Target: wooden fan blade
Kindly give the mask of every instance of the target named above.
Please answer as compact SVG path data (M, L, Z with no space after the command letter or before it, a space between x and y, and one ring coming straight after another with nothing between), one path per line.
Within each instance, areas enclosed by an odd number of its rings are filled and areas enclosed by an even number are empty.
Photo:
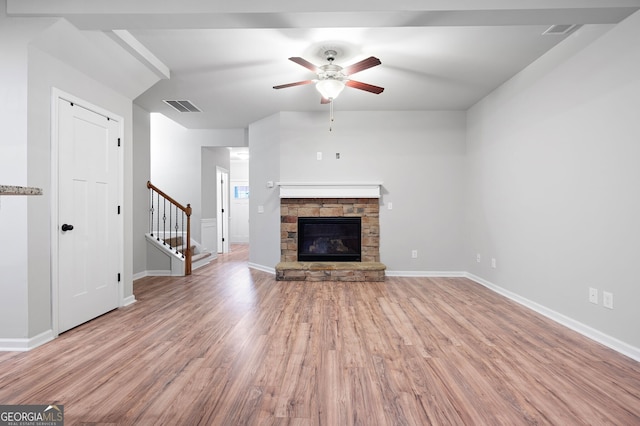
M319 70L317 66L304 59L300 57L291 57L288 59L314 72L316 74Z
M344 85L354 88L370 92L375 94L379 94L383 92L385 88L377 86L352 80L347 80Z
M358 62L349 66L344 67L342 71L344 75L351 75L364 70L381 64L381 61L377 58L372 56L368 58Z
M313 82L313 80L304 80L306 81L302 81L291 83L275 86L272 87L275 89L279 89L303 85L309 84Z

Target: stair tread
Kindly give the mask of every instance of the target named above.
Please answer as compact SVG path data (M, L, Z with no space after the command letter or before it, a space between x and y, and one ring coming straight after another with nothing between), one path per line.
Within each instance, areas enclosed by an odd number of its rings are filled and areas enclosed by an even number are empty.
M211 254L210 252L204 252L202 253L196 254L192 256L192 262L203 259L212 255Z
M165 248L173 253L178 252L184 256L184 250L186 246L183 243L183 239L181 236L162 239L149 234L153 240L159 242L157 243L163 244ZM192 263L199 261L208 257L213 256L211 252L207 251L196 253L195 252L197 248L197 244L192 244L190 247L192 254Z

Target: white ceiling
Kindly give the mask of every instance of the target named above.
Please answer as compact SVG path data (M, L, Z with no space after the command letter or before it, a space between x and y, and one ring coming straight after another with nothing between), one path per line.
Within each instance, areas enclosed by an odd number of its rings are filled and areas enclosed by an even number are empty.
M136 54L155 74L164 77L136 99L136 103L151 112L161 112L188 128L241 128L279 111L322 111L327 109L312 85L275 90L271 86L315 78L311 71L286 59L292 56L300 56L316 64L325 64L322 52L328 48L338 50L337 64L345 66L370 56L377 56L383 64L352 76L357 80L384 87L385 91L378 95L347 87L334 103L335 110L465 110L565 38L565 36L541 34L553 24L615 24L640 8L640 0L440 0L350 1L327 0L318 4L287 0L229 2L198 0L175 2L167 0L113 0L109 2L90 0L7 0L7 14L15 16L62 16L86 33L104 32ZM163 103L163 99L192 101L203 113L178 113Z

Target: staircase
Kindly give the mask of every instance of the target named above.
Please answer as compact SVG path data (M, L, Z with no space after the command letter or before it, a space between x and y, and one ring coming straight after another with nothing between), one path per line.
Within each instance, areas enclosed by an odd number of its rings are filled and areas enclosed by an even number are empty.
M147 181L147 187L150 191L149 226L149 231L145 236L147 241L159 249L171 259L171 276L179 276L190 275L193 270L210 262L212 253L191 238L190 222L192 210L190 204L183 206L151 183Z
M185 276L185 267L186 257L184 254L186 250L184 243L186 239L183 235L176 236L175 233L165 238L161 235L148 233L145 236L148 243L154 246L169 257L171 266L170 271L170 276ZM214 257L211 251L206 248L196 241L191 238L190 252L191 250L191 271L195 270L208 264Z

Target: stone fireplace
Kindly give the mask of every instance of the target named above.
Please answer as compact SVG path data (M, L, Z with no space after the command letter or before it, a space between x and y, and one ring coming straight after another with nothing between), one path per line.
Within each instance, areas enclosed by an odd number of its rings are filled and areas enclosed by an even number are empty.
M340 281L383 281L385 266L380 263L379 189L379 185L303 184L281 184L281 261L276 268L277 280ZM298 224L300 218L348 218L357 218L360 223L360 261L351 259L344 261L335 258L324 261L300 259L298 253L299 233Z
M318 198L314 199L286 198L281 200L281 262L298 262L298 217L361 217L361 262L379 262L379 203L377 198L358 199L338 198Z

